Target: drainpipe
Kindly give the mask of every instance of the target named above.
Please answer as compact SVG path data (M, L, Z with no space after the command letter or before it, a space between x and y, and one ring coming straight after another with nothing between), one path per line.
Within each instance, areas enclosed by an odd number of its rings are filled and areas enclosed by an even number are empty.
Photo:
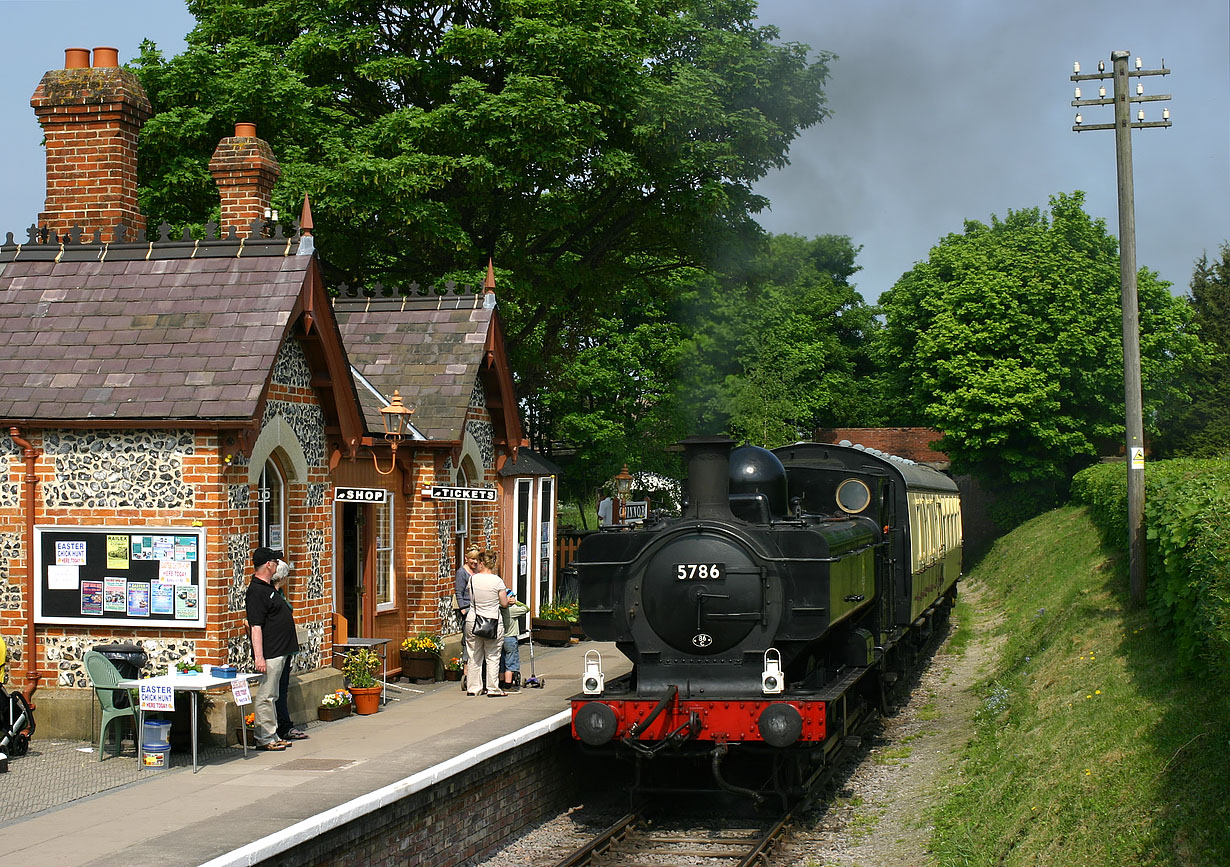
M31 698L38 688L41 678L37 668L36 655L34 609L34 596L35 586L34 563L35 491L38 479L35 469L40 452L20 436L20 429L14 426L10 428L9 434L14 443L22 449L26 467L26 473L24 481L25 507L27 576L26 585L26 671L27 686L22 691L32 710L37 708Z

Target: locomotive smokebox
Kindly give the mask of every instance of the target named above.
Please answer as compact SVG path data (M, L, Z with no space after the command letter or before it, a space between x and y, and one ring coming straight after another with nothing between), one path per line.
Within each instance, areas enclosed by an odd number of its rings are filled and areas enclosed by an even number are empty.
M680 442L685 454L688 476L687 482L688 500L683 511L683 518L690 519L733 520L729 502L729 462L733 441L729 437L696 435L686 438Z

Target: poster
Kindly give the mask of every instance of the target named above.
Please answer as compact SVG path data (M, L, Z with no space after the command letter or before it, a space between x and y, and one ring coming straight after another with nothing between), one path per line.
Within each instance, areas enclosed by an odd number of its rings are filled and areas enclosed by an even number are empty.
M127 582L127 614L131 617L148 617L150 613L150 584L146 582Z
M198 602L198 587L194 585L175 585L175 607L174 614L176 619L196 619Z
M80 609L82 615L103 615L103 581L81 581L80 586L80 596L81 602Z
M47 571L49 589L62 590L77 590L79 586L80 567L76 565L49 565Z
M193 536L176 536L174 542L173 552L175 561L184 562L192 562L197 560L197 539Z
M174 711L174 691L172 686L148 683L143 681L139 686L140 706L143 711Z
M191 584L191 562L176 560L160 560L158 577L161 582L173 584Z
M150 608L150 613L156 615L174 615L174 593L177 585L156 581L151 583Z
M103 610L109 612L125 612L127 608L127 598L126 579L122 577L106 576L104 580L104 599Z
M56 565L84 565L86 561L86 542L81 540L56 541L55 546Z
M232 681L232 690L236 705L241 706L245 706L252 703L250 692L249 685L246 679L237 679Z
M128 537L119 535L107 535L106 540L106 564L108 570L127 570L129 566L128 545Z

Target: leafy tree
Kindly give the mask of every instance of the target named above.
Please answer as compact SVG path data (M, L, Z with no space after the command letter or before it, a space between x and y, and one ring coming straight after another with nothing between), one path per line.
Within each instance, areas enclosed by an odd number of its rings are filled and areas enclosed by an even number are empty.
M693 331L681 380L695 428L727 432L740 440L770 446L810 437L818 425L870 425L880 420L879 383L868 354L870 336L876 329L874 309L865 304L848 280L859 269L854 263L858 250L845 236L826 236L810 239L792 235L771 236L761 253L748 264L697 286L686 318Z
M255 122L282 165L274 202L283 213L296 214L304 193L311 195L319 247L333 282L403 286L452 276L472 283L491 255L500 271L499 296L520 393L544 424L532 425L538 447L636 415L652 394L621 387L613 399L626 402L581 423L584 401L563 412L568 389L595 396L605 391L588 360L634 302L665 311L679 284L668 276L710 266L710 251L741 248L761 235L753 217L767 203L751 189L768 170L782 166L795 135L823 119L828 54L809 59L807 46L779 43L776 28L755 26L755 0L264 0L188 0L197 22L184 53L168 60L147 42L135 66L156 111L141 134L140 204L151 223L202 224L218 211L207 160L236 120Z
M1161 435L1157 445L1160 452L1167 456L1223 457L1230 449L1230 309L1230 243L1222 243L1219 259L1209 260L1206 252L1195 264L1187 298L1192 314L1192 328L1202 340L1203 355L1192 360L1160 416Z
M1121 450L1124 431L1123 360L1117 244L1102 222L1084 213L1082 192L1052 196L1049 215L1036 208L1010 212L1003 221L993 216L990 225L968 220L963 233L949 235L880 299L887 320L881 347L892 390L912 419L944 431L942 446L957 468L995 483L1028 485L1040 507L1062 494L1072 473L1099 455ZM1146 419L1152 419L1185 362L1198 350L1188 328L1189 312L1154 272L1142 268L1138 278L1143 390Z

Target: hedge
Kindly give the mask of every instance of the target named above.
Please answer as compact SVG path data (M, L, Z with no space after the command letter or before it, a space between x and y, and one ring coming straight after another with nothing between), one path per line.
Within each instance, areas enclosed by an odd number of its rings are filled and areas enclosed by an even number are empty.
M1171 633L1183 665L1192 671L1211 670L1223 676L1230 675L1230 460L1175 459L1148 463L1145 474L1146 503L1145 507L1148 602L1159 624ZM1099 464L1077 473L1072 485L1072 499L1087 506L1107 545L1127 554L1127 500L1125 464Z

